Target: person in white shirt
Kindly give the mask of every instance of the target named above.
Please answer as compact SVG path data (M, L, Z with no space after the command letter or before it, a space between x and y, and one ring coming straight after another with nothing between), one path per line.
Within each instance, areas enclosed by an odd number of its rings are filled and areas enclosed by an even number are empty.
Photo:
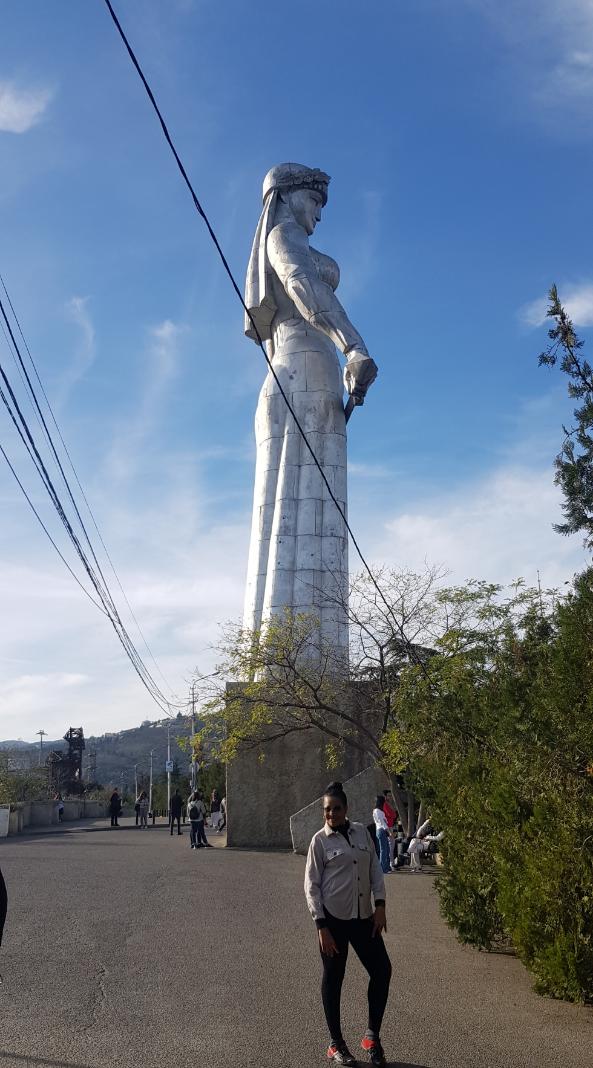
M330 1035L330 1043L327 1053L328 1060L340 1065L356 1065L356 1061L348 1049L341 1030L340 1005L341 991L350 944L369 974L368 999L368 1028L361 1042L362 1049L369 1053L372 1065L384 1066L386 1062L380 1039L380 1029L387 1001L391 974L391 964L381 935L386 928L384 879L370 834L363 824L349 821L347 817L347 798L340 783L332 783L327 789L323 799L324 826L312 838L308 852L305 876L305 892L309 909L316 924L323 967L322 1001Z
M387 819L383 810L384 808L385 799L383 795L378 795L376 798L375 808L373 810L373 819L375 824L377 840L379 845L379 856L381 868L384 874L388 874L391 870L390 863L389 829Z
M204 803L201 794L198 790L194 790L189 797L187 804L187 814L190 821L190 849L202 848L207 843L204 831L204 823L206 812Z

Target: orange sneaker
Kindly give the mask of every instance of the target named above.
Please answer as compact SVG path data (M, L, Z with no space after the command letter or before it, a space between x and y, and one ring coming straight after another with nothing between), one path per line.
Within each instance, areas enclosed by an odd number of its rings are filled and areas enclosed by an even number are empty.
M386 1064L385 1056L380 1040L366 1036L361 1041L361 1048L370 1055L370 1063L377 1068L383 1068Z

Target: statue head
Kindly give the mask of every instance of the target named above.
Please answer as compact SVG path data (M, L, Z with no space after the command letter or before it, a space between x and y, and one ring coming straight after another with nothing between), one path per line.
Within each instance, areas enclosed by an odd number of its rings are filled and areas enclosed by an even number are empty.
M247 273L245 292L245 302L249 312L245 320L245 334L257 342L270 338L271 325L276 309L270 281L270 273L266 249L267 238L272 228L286 210L310 237L321 216L321 209L326 204L330 177L321 170L294 163L284 163L274 166L266 175L263 184L263 209L254 238Z
M273 167L267 174L263 183L263 199L264 205L273 192L278 194L281 200L288 206L296 221L310 236L321 217L321 208L326 204L330 177L321 170L293 163L285 163Z
M269 170L264 179L262 197L264 204L270 194L275 190L281 193L289 193L301 189L308 189L317 191L321 196L321 202L323 206L327 203L330 176L321 170L294 163L284 163L275 166Z

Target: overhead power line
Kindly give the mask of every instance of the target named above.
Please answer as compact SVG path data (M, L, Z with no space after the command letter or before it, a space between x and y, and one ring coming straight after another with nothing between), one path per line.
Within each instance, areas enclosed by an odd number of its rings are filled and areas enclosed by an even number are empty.
M394 621L395 616L360 547L342 506L335 496L324 470L313 449L290 401L277 375L255 322L247 306L214 230L205 211L200 202L190 179L175 146L152 90L115 12L110 0L105 0L106 6L147 94L158 119L164 136L176 162L178 168L191 196L195 209L203 220L234 290L250 322L267 365L312 459L319 472L330 497L342 519L349 534L356 552L373 585ZM402 635L402 639L411 646L397 620L396 625Z
M69 519L35 441L3 366L0 361L0 378L7 392L0 386L0 398L73 544L85 571L103 606L102 610L110 621L124 650L141 681L161 711L170 714L174 703L169 701L160 689L139 654L122 621L106 581L50 434L48 427L38 402L33 385L26 369L4 305L0 296L0 313L5 323L51 449L65 484L100 578L89 560ZM57 547L33 506L4 449L2 449L3 456L53 545ZM100 607L75 575L67 563L68 569L96 606ZM61 558L66 562L61 552L57 550Z
M109 564L130 613L147 651L164 683L173 694L173 689L161 670L142 630L128 598L107 548L65 442L30 349L24 334L3 277L0 272L0 282L36 378L63 449ZM24 366L20 351L15 342L16 353L10 348L23 384L28 384L30 397L40 426L44 432L52 451L56 457L59 468L68 489L69 495L73 499L71 492L42 414L29 376ZM14 334L7 323L11 338L14 343ZM5 311L2 306L2 318L7 321ZM74 501L74 506L80 520L80 515ZM4 323L0 323L5 334Z
M26 500L44 531L57 553L72 576L84 593L98 610L107 615L106 611L92 596L81 582L76 574L72 569L48 530L31 500L15 469L1 444L0 445L0 450L7 464L22 492Z

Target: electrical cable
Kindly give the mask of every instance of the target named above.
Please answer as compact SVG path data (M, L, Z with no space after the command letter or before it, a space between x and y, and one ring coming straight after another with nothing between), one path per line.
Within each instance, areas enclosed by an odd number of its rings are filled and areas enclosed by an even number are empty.
M110 566L132 617L144 644L156 668L168 689L173 693L173 688L163 674L154 656L132 608L107 548L65 442L41 379L2 275L0 273L0 281L13 316L56 430L74 476ZM44 431L53 453L57 456L47 425L41 415L34 389L24 367L22 357L17 345L16 350L18 361L14 358L24 386L27 382L39 424ZM73 498L62 468L58 461L59 466L71 498ZM2 317L7 320L5 309L2 305ZM14 344L14 335L11 329L10 334ZM5 334L4 324L0 323Z
M353 545L372 583L392 618L396 618L367 561L364 556L347 518L344 510L334 494L326 475L287 396L275 371L255 322L248 308L208 217L199 200L169 133L168 129L151 88L113 8L111 0L105 0L106 6L147 94L159 121L162 131L176 162L178 168L191 196L195 209L201 217L215 246L225 270L256 335L259 346L280 393L311 456L331 499L338 511L350 536ZM411 654L412 645L406 637L400 624L395 622Z
M120 619L112 615L109 596L103 589L93 570L64 510L48 472L38 450L3 367L0 361L0 375L10 396L14 408L18 414L18 421L2 388L0 386L0 397L60 517L88 576L104 607L107 615L126 653L143 684L154 700L165 714L171 715L169 708L170 704L157 686L128 635Z
M23 415L3 369L0 364L0 373L9 391L35 455L34 457L4 396L2 398L14 424L63 522L79 556L106 609L106 613L130 659L162 711L170 709L173 705L162 692L146 667L127 632L108 587L70 488L36 398L32 384L24 366L18 345L15 338L0 298L0 310L8 328L13 345L17 353L36 406L41 416L46 435L67 488L104 585L102 590L91 569L65 513L46 468L35 445Z
M81 582L76 574L70 566L48 530L35 507L2 445L0 443L0 450L7 464L22 492L26 500L41 526L57 553L76 582L95 607L103 614L108 615L97 601L92 596Z

